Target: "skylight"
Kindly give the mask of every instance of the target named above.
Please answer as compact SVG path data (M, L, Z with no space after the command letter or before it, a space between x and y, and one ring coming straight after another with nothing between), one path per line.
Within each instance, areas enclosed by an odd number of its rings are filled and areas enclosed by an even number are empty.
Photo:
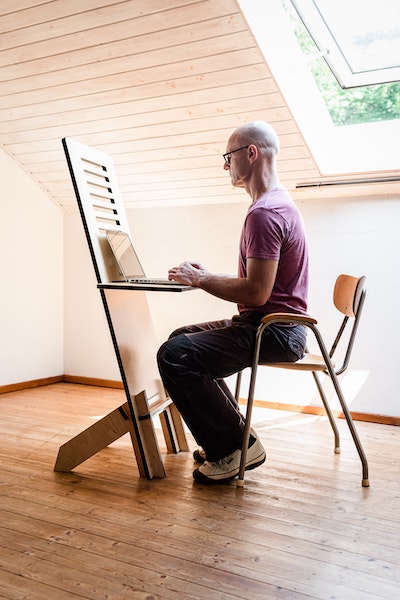
M326 61L328 51L326 44L306 48L302 47L295 32L298 26L288 8L296 14L291 3L300 4L300 0L237 0L272 73L323 175L351 173L374 172L399 169L400 109L400 83L383 84L392 94L392 103L382 110L379 118L374 117L372 108L376 105L372 97L368 106L365 97L380 85L343 90L325 64L333 83L326 79L317 63ZM343 6L344 0L319 0L320 4L330 9L325 13L325 19L337 9L335 20L335 39L343 41L346 36L347 26L338 27L348 20L353 27L355 17L350 19L350 6L358 5L358 0L347 0L345 10ZM359 12L364 13L367 4L372 5L378 14L385 3L397 4L398 0L383 0L379 2L364 2ZM341 120L340 116L349 101L350 94L355 107L347 111L352 120ZM376 52L371 61L367 63L364 55L363 70L366 64L377 67ZM319 81L314 77L316 70L320 75ZM357 117L356 112L364 113L361 119ZM365 123L365 114L372 122ZM332 109L332 105L336 109L337 119ZM398 51L392 58L400 56ZM362 65L359 58L358 69Z
M398 63L400 56L400 9L398 0L379 0L379 2L360 0L291 0L292 3L323 56L343 88L392 82L400 80L400 67Z

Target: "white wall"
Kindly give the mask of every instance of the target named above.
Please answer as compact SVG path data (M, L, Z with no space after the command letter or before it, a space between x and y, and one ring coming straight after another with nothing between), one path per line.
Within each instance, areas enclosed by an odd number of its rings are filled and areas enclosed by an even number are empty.
M3 184L1 207L0 268L3 290L0 298L1 330L0 355L0 386L64 374L115 380L120 378L79 215L64 215L16 164L0 149L0 173ZM337 274L343 272L368 276L368 290L364 313L350 371L342 379L353 410L367 413L399 416L398 390L400 386L400 371L397 367L397 327L391 315L396 314L400 289L397 261L400 255L400 243L397 230L400 219L400 199L359 200L355 199L323 200L302 201L300 207L305 219L310 244L311 262L310 311L318 316L322 330L329 338L338 324L338 317L332 308L331 289ZM148 275L164 275L169 267L186 258L198 259L215 272L235 272L239 232L247 204L236 204L231 206L135 209L127 213L132 231ZM230 316L235 312L235 306L198 291L181 294L148 294L158 340L161 344L172 329L185 323ZM271 401L299 404L318 403L311 379L291 373L262 369L256 396Z
M342 381L352 410L367 413L400 416L397 391L400 387L400 373L395 361L397 350L397 327L393 325L391 316L396 311L400 289L397 263L400 247L397 232L400 214L400 200L368 200L344 199L335 201L322 199L302 202L300 208L305 220L310 244L311 268L310 310L318 317L322 331L328 338L339 325L339 317L332 307L332 289L336 277L340 272L367 276L368 289L363 318L350 369ZM235 272L239 231L247 207L244 203L230 206L137 209L128 213L131 229L148 275L163 275L169 267L186 258L197 259L216 272ZM118 380L119 375L101 306L79 216L69 215L65 219L66 261L66 288L65 373ZM186 323L230 316L236 311L234 305L215 299L201 291L179 294L149 294L148 298L160 344L172 329ZM311 377L269 369L262 369L256 397L272 401L299 404L318 403Z
M2 292L0 298L1 331L0 342L0 386L63 374L63 281L63 216L60 210L12 159L0 148L0 177L2 184L2 194L0 208L2 231L0 238L0 268Z
M65 276L64 373L70 375L121 381L121 379L103 308L89 251L80 216L67 214L64 221L65 255L64 267Z

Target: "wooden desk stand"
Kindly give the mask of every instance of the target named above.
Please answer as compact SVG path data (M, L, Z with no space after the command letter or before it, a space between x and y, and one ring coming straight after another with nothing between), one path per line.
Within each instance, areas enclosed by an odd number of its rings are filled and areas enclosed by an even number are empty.
M68 472L128 432L130 435L140 474L148 479L166 476L153 422L154 416L159 416L168 452L188 451L188 446L181 418L170 398L166 396L156 365L157 345L145 292L128 285L116 286L110 285L119 275L115 261L105 235L105 230L124 231L129 233L129 225L120 195L113 163L110 157L73 140L64 139L63 144L99 288L125 391L127 402L104 417L60 447L54 470Z
M175 453L181 450L188 450L185 434L179 414L173 404L168 400L157 407L153 406L150 413L146 395L144 391L133 400L132 404L140 409L143 414L139 418L139 433L135 428L128 403L122 405L64 444L60 447L54 469L59 472L68 472L76 467L124 435L129 433L135 453L140 475L149 479L156 477L165 477L165 472L162 459L156 439L156 434L153 427L152 418L156 415L155 410L160 409L160 419L166 442L168 451ZM139 442L145 440L144 445ZM146 456L142 458L143 452Z

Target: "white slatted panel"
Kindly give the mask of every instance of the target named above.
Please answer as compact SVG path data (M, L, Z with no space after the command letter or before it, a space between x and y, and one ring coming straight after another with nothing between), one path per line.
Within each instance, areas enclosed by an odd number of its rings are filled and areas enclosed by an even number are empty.
M318 178L318 170L234 0L52 0L1 0L0 5L0 143L66 211L77 210L61 143L62 137L70 137L110 154L114 159L125 204L206 203L234 202L244 198L243 193L231 187L220 156L225 150L227 138L234 128L247 121L260 118L271 122L280 136L281 146L279 169L283 183L291 189L297 181Z

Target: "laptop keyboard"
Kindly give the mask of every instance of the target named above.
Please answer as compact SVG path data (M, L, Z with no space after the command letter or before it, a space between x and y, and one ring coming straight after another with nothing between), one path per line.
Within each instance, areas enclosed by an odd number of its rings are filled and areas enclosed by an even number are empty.
M182 285L177 282L172 280L165 279L149 278L131 278L127 280L130 283L137 283L152 284L173 285Z

